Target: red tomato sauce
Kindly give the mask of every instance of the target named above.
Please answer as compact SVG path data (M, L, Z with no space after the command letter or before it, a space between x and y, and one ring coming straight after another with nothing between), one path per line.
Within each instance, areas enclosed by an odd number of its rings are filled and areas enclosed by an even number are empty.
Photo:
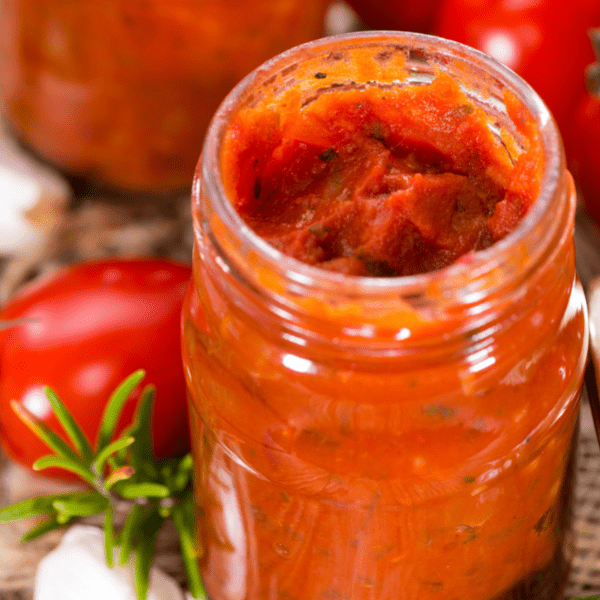
M352 295L348 279L340 277L342 292L298 282L279 270L219 215L209 175L215 146L209 144L194 205L204 226L196 229L193 282L184 305L183 335L195 464L200 560L207 591L214 600L439 600L559 599L568 569L574 436L585 351L586 326L582 292L575 284L572 224L575 197L563 172L550 216L559 226L533 228L532 241L497 248L489 276L475 295L484 300L446 300L434 282L414 302L399 287L385 296ZM540 197L545 157L535 116L508 91L503 96L511 124L468 96L451 76L439 74L429 84L396 84L415 64L404 58L401 34L384 46L369 39L357 50L340 42L316 53L303 49L258 77L227 118L217 154L226 198L257 235L282 252L308 264L353 275L409 275L439 269L498 242L511 233ZM422 281L453 280L451 271ZM538 246L548 258L532 257Z
M384 89L376 86L324 94L300 110L285 112L247 110L240 113L230 127L223 151L225 184L240 215L258 235L282 252L308 264L353 275L390 276L412 275L443 268L470 251L483 250L510 233L530 208L539 189L540 149L534 144L515 160L488 126L488 116L464 95L457 83L447 75L439 75L431 85ZM514 101L512 111L520 111Z

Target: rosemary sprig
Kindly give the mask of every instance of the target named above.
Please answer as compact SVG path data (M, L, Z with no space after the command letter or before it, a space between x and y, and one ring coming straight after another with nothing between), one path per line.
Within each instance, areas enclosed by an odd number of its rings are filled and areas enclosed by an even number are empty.
M74 473L91 486L89 490L35 497L0 509L0 524L47 514L47 518L28 531L22 538L23 542L32 540L83 517L104 513L104 533L107 564L112 568L115 546L120 547L119 564L124 566L132 556L135 562L135 587L138 600L146 600L149 587L149 577L157 536L166 519L173 518L180 540L180 545L187 576L188 588L193 597L207 600L198 567L194 541L193 498L191 481L192 461L190 454L181 459L159 460L153 455L151 437L151 417L155 391L150 384L143 389L132 425L117 439L113 440L115 428L128 397L145 376L144 370L138 370L127 378L113 393L106 407L95 446L86 437L69 411L52 389L46 388L45 393L72 446L20 404L13 402L12 407L25 424L56 453L39 458L33 466L36 471L58 466ZM117 531L114 522L115 506L125 500L129 502L129 512L122 527Z

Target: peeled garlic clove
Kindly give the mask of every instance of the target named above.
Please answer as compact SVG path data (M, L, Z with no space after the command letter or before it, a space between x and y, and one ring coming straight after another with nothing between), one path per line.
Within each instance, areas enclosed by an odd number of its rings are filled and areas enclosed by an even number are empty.
M75 525L68 530L57 548L45 556L39 564L35 579L34 600L135 600L133 558L124 568L118 565L118 547L115 551L115 565L111 570L106 563L104 551L104 532L95 527ZM184 600L184 593L173 579L157 568L151 568L148 600Z
M49 167L36 160L24 151L0 126L0 255L21 254L33 251L45 241L50 233L63 220L72 192L66 179Z

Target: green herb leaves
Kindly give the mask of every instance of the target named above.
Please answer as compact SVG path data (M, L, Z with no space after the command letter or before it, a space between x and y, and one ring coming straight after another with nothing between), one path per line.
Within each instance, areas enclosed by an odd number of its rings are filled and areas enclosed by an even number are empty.
M172 518L177 529L190 592L194 598L207 599L199 572L194 537L194 511L191 481L192 461L190 454L181 459L156 459L152 451L151 418L155 391L153 386L146 386L142 392L132 425L117 439L113 440L115 429L126 401L146 374L140 369L128 377L113 393L106 407L95 446L87 439L69 411L52 389L46 387L45 392L54 412L67 435L70 444L16 401L11 405L22 421L56 453L42 457L32 466L36 470L57 467L73 472L90 485L90 490L36 497L0 509L0 524L43 515L48 517L25 534L22 541L29 541L70 523L75 519L103 513L106 562L112 568L115 547L119 547L119 563L124 566L134 554L135 564L135 587L138 600L144 600L148 595L150 570L154 555L157 536L166 519ZM130 509L123 525L117 529L114 522L115 505L124 500L129 501Z

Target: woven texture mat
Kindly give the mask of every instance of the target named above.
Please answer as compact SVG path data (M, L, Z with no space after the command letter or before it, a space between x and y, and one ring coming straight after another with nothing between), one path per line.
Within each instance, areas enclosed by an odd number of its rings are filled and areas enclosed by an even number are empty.
M568 584L564 598L583 597L600 593L600 451L589 406L584 398L581 415L581 427L578 454L577 481L575 491L575 521L574 525L575 539L575 554ZM600 232L583 211L577 213L575 241L578 273L586 289L592 279L600 276Z
M588 403L584 402L582 409L580 439L578 449L578 461L574 508L575 516L574 530L575 534L575 554L568 584L565 594L565 598L587 596L600 593L600 450L596 436Z

